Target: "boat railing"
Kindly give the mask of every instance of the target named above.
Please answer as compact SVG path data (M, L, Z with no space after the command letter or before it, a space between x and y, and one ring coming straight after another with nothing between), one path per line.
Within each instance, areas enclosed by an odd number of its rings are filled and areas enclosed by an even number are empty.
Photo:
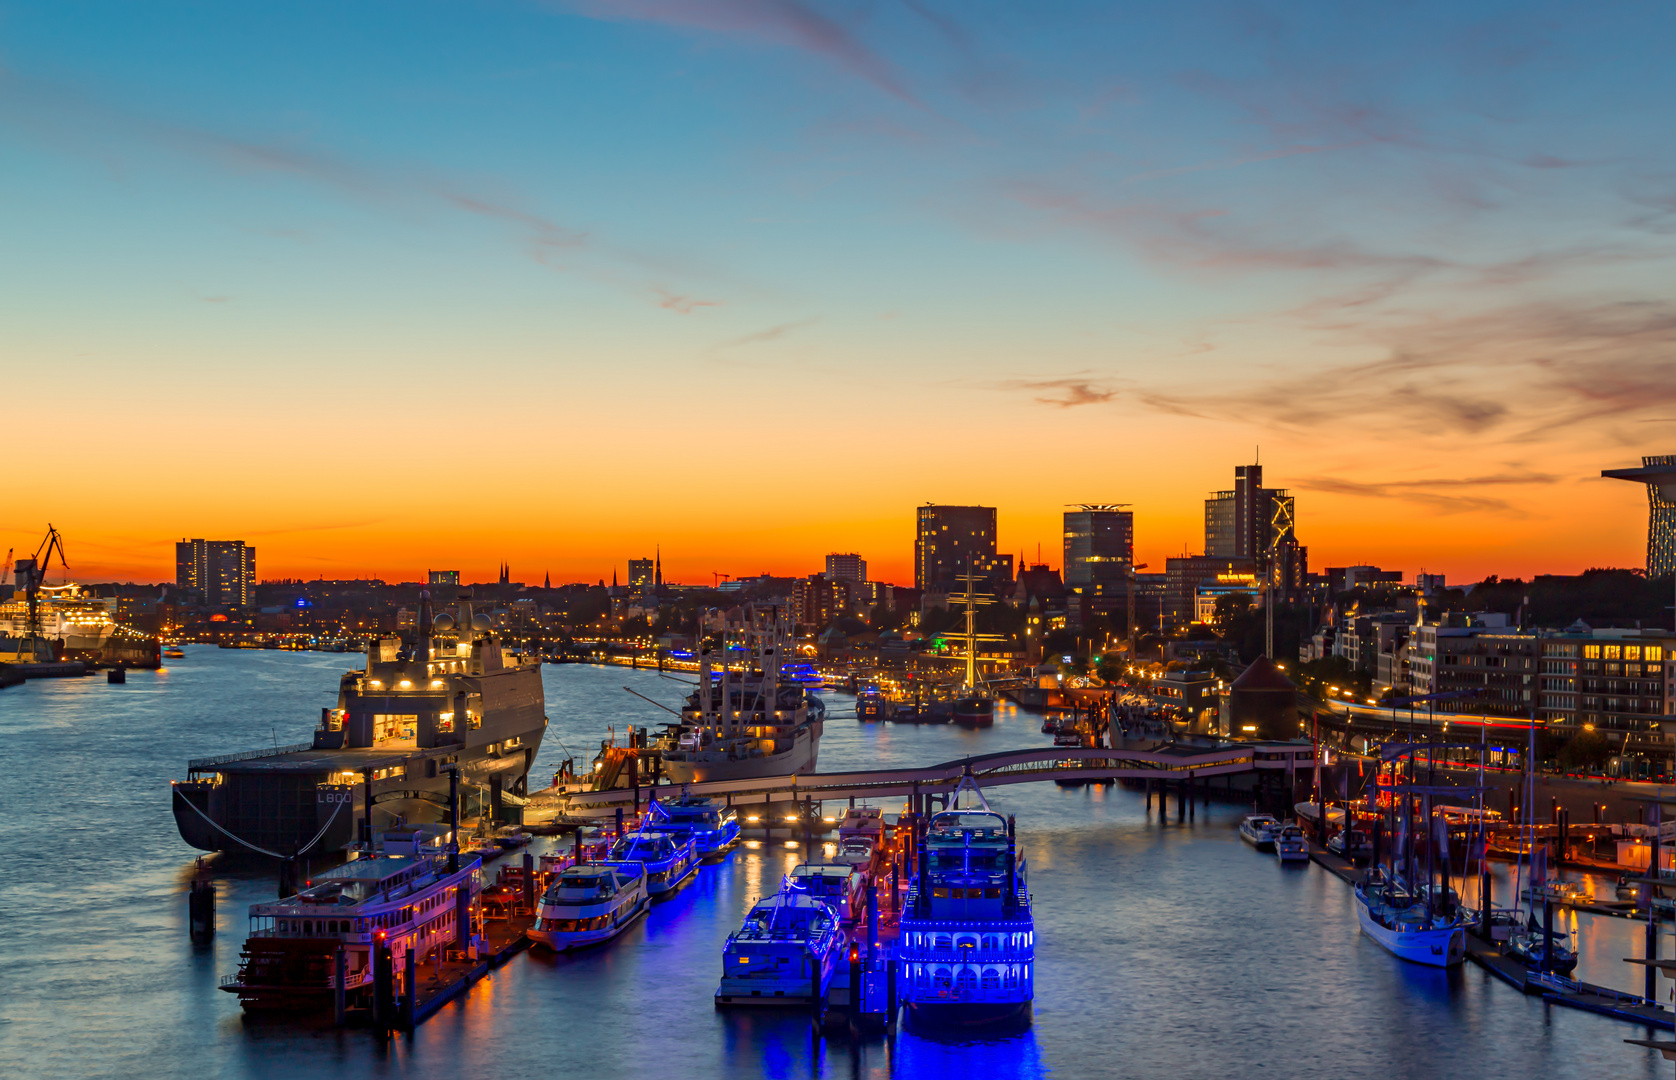
M202 771L233 762L257 759L311 750L313 746L312 742L308 742L283 746L189 760L188 765L188 772Z

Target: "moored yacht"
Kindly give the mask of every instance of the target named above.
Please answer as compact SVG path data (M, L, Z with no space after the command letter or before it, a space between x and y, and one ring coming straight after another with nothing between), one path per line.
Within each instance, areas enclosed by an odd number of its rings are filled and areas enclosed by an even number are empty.
M740 930L729 937L724 949L722 976L714 998L716 1006L819 1006L824 999L842 953L844 940L837 913L828 903L808 893L783 884L781 891L754 904Z
M626 835L612 846L608 858L611 862L638 862L645 867L648 896L655 897L671 892L691 877L699 864L697 849L690 836L677 836L667 833L644 830Z
M1270 814L1259 813L1246 816L1242 822L1239 830L1243 839L1254 846L1259 851L1273 851L1275 838L1281 826L1279 821Z
M952 808L931 816L918 840L917 868L901 917L896 959L898 993L911 1022L962 1027L1021 1020L1028 1018L1034 983L1034 931L1025 860L1017 850L1013 821L991 810L969 775L955 789ZM961 809L963 798L976 805Z
M828 863L805 863L797 866L787 878L786 886L791 890L813 896L826 902L838 915L842 923L852 925L866 918L868 880L863 870L845 862Z
M1280 827L1274 834L1273 846L1277 861L1282 863L1295 862L1307 863L1310 858L1309 842L1301 827L1295 824L1288 824Z
M646 911L648 900L646 867L638 862L600 862L574 865L565 869L548 885L539 902L536 921L528 932L531 939L556 951L576 949L604 942L618 935Z

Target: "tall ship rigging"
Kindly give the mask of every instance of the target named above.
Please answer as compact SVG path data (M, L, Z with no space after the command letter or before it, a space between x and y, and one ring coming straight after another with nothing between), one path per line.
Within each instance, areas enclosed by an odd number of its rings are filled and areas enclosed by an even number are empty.
M1006 640L1000 635L979 633L976 628L976 610L978 606L994 602L993 596L976 591L980 579L968 565L967 573L958 578L966 585L965 591L957 597L963 602L964 631L960 636L964 643L966 667L963 683L958 689L953 704L953 719L958 725L975 728L993 726L995 701L993 694L983 683L978 670L978 647L980 642Z
M815 771L825 709L811 710L811 696L801 683L786 676L784 669L792 655L789 630L778 608L751 607L746 611L746 624L735 645L733 634L723 632L719 646L702 646L699 652L699 681L681 712L681 724L671 726L659 744L663 770L672 784L810 773Z
M410 824L441 822L449 816L451 773L457 772L464 812L506 820L520 817L528 775L547 725L539 658L507 652L486 614L472 612L471 590L461 590L452 608L434 615L429 591L421 593L419 618L411 638L382 638L369 643L366 667L341 676L336 708L324 708L311 742L190 761L187 780L173 782L172 809L183 840L202 850L255 851L284 858L339 849L398 820Z

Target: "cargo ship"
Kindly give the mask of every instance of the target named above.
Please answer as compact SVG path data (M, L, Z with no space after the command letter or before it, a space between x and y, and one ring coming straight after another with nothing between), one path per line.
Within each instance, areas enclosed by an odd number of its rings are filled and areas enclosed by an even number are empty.
M473 612L470 590L462 590L452 608L433 615L430 593L421 593L418 626L409 638L380 638L369 643L366 667L341 676L336 707L323 710L310 742L192 760L186 780L172 783L172 809L182 838L193 847L211 851L250 851L283 858L341 850L394 823L421 824L447 821L455 783L463 817L487 815L499 822L520 821L528 777L547 725L539 658L506 652L487 615Z

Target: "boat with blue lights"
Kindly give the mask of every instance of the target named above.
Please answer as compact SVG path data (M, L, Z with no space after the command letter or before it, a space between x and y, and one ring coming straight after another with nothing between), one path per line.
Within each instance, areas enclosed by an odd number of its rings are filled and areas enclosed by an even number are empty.
M788 887L823 900L835 911L843 925L853 925L865 919L867 910L866 897L869 883L865 870L847 862L835 861L830 863L805 863L794 868L787 880Z
M700 859L715 858L725 853L739 839L740 825L737 811L706 796L682 796L675 799L654 801L648 812L646 828L670 835L678 840L690 840Z
M738 931L729 937L724 948L722 977L714 997L716 1007L743 1006L803 1006L820 1008L843 954L845 940L840 925L840 914L824 900L798 888L787 877L779 892L755 903Z
M1025 858L1017 849L1014 820L991 810L969 773L955 791L950 808L930 816L916 840L916 870L901 917L896 953L897 994L912 1024L961 1027L1028 1022L1033 994L1034 934Z
M648 902L646 866L638 862L581 863L564 869L548 886L539 902L536 920L528 933L531 940L559 952L583 948L610 940L624 931L647 910Z
M608 862L637 862L645 867L647 894L653 898L673 891L690 878L696 870L700 861L695 843L689 835L676 836L666 832L642 830L623 836L609 849Z

